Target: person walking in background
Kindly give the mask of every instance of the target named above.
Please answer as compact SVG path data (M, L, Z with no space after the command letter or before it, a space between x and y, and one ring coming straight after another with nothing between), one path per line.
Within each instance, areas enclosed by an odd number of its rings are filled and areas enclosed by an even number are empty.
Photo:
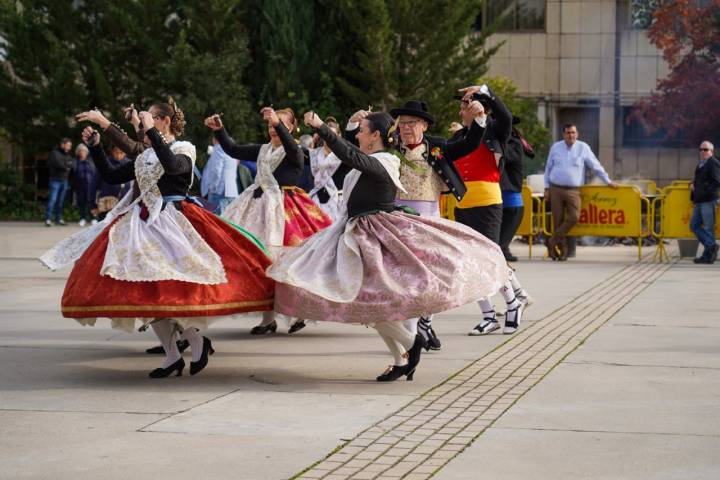
M120 198L126 194L133 182L129 182L122 184L111 184L100 178L98 188L98 198L97 202L98 220L103 220L106 216L117 204ZM109 164L113 169L117 169L127 162L131 161L121 149L117 145L111 144L109 149L110 153L108 160Z
M581 203L579 187L585 183L585 170L590 168L604 183L613 188L617 188L617 184L612 181L603 167L596 157L587 143L578 140L578 130L575 124L565 124L563 128L563 140L554 143L549 152L544 175L545 191L545 199L551 202L552 215L554 228L554 234L548 241L549 256L554 260L564 261L568 258L567 235L570 230L578 221Z
M694 176L690 185L691 193L691 200L695 203L690 223L690 228L704 247L703 255L693 260L697 264L711 264L716 261L718 254L718 247L715 238L716 209L718 201L720 185L720 162L714 155L714 145L708 141L703 141L699 148L699 162L695 170Z
M98 183L98 178L96 168L92 160L89 155L89 150L87 146L81 143L76 147L72 173L72 183L80 216L79 226L84 227L89 221L93 224L98 223L92 211L96 209L96 198Z
M532 159L535 154L532 147L522 136L515 126L522 121L513 115L512 120L513 125L506 149L502 175L500 181L503 208L502 215L502 221L500 229L500 245L506 260L513 263L519 260L509 251L509 246L523 218L524 208L522 196L523 178L523 153Z
M238 195L237 177L238 161L225 153L217 138L213 137L212 140L213 143L212 152L203 170L201 182L201 195L209 200L208 201L216 206L214 213L219 215L223 213L225 209Z
M51 218L54 214L54 220L57 225L65 225L62 215L65 197L68 189L68 179L73 164L73 160L70 154L72 147L72 141L68 138L63 138L58 145L50 152L48 161L49 177L49 196L45 216L45 223L48 227L52 226Z

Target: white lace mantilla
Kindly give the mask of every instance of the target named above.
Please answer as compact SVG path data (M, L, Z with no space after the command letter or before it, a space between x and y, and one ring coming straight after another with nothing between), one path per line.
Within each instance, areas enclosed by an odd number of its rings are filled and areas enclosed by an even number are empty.
M135 199L132 191L128 192L104 220L62 241L40 257L41 261L53 270L61 268L78 259L105 228L109 228L108 245L101 274L120 280L139 281L178 280L204 284L219 284L227 281L220 257L207 244L184 216L169 204L162 210L163 201L157 182L164 173L164 169L153 149L146 149L135 161L135 174L140 193ZM195 148L190 142L178 141L169 146L173 153L186 155L195 163ZM144 222L140 217L140 201L148 208L149 216ZM111 223L121 215L126 215L111 227Z
M362 173L354 168L346 175L343 185L344 198L342 217L329 227L313 235L300 247L284 251L267 271L267 276L277 281L310 291L319 296L335 302L349 302L355 299L362 285L363 277L363 265L358 245L353 233L357 220L347 221L347 202ZM380 162L400 190L405 191L399 179L400 159L386 151L370 155ZM336 282L336 278L341 278L344 282Z
M270 143L262 145L257 160L257 174L254 183L246 189L227 207L222 216L232 222L243 227L257 238L267 247L283 247L285 223L285 214L282 191L273 174L274 170L279 166L285 157L285 151L282 146L274 147ZM264 191L261 197L255 198L254 193L259 187Z
M308 194L328 216L335 222L340 216L342 209L341 205L342 201L340 193L332 177L340 166L341 162L333 152L326 153L323 146L310 150L310 163L312 172L314 179L314 187ZM317 193L324 188L330 199L325 203L320 203Z

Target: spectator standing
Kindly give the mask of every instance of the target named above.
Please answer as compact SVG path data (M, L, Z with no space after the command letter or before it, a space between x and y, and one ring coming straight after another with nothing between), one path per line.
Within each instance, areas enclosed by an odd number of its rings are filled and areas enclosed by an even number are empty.
M101 179L99 182L97 207L99 220L103 220L109 211L113 209L117 204L120 198L126 194L133 182L129 182L122 184L109 184ZM118 146L113 144L110 148L110 155L108 161L112 168L116 169L125 163L131 161L122 150Z
M716 211L718 200L718 191L720 187L720 162L714 155L714 145L708 141L703 141L699 148L699 162L695 170L694 176L690 186L691 190L691 200L695 203L690 223L690 227L704 248L703 254L693 261L697 264L711 264L716 261L718 254L718 247L715 237Z
M98 223L93 212L96 207L96 199L98 183L98 177L96 168L89 154L89 149L82 143L76 147L75 152L76 157L73 164L73 188L75 192L76 200L80 215L79 226L84 227L89 221L93 224Z
M54 214L54 220L57 225L65 225L62 214L65 198L68 188L68 179L73 163L73 159L70 153L72 146L72 141L68 138L63 138L58 145L50 152L48 161L49 177L49 195L45 217L45 223L48 227L52 226L51 218Z
M201 182L201 195L217 207L213 212L219 215L223 213L226 207L238 196L237 177L238 160L231 157L225 153L217 138L213 137L213 149L208 161L203 170Z
M596 157L587 143L578 140L578 131L575 124L565 124L563 128L563 140L554 143L549 152L544 175L545 191L545 199L551 202L554 233L548 242L549 256L554 260L567 260L568 253L567 242L567 233L578 222L581 203L579 187L584 184L586 169L591 169L604 183L613 188L617 188L617 184L612 181Z

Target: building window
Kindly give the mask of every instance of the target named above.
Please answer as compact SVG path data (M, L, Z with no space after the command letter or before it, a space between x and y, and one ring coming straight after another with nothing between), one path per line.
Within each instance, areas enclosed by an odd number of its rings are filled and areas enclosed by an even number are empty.
M649 28L653 19L653 13L659 5L659 0L631 0L631 22L632 28L640 30Z
M648 133L642 122L632 116L635 107L630 106L622 107L623 117L623 134L622 143L623 147L637 148L642 147L682 147L687 145L687 137L684 132L679 132L671 138L664 129Z
M480 31L497 21L497 31L502 32L525 31L545 31L545 26L546 4L545 0L486 0L483 4L483 8L475 23L474 29Z

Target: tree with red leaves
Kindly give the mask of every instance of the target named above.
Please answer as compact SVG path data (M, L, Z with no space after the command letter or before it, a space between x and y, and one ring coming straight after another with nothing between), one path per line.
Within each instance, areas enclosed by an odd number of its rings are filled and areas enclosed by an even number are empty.
M651 131L664 130L670 139L682 132L684 138L694 143L709 139L717 139L720 128L720 0L675 0L661 2L653 15L653 22L648 31L651 42L663 52L663 57L671 69L671 73L657 83L656 89L651 96L636 103L635 115Z

